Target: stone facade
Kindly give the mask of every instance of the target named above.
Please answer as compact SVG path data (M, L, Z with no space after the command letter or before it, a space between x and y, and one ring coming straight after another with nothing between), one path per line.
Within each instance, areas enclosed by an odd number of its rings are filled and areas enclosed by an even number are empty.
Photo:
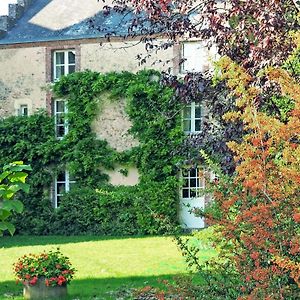
M151 57L145 65L140 66L136 56L145 53L144 45L133 40L124 42L118 40L104 43L94 40L82 40L41 42L32 44L25 44L0 46L0 118L16 115L21 106L26 105L28 109L28 114L32 114L38 110L43 109L51 113L53 95L49 90L52 81L53 59L53 52L59 50L67 50L71 49L75 51L76 71L91 70L103 73L113 71L127 71L136 72L145 68L153 68L159 70L165 70L173 67L175 60L171 59L169 63L163 66L155 61L164 61L173 57L173 48L169 49ZM107 140L111 147L119 151L127 150L134 146L138 145L138 141L128 134L131 124L125 112L125 99L117 102L104 101L101 112L92 124L93 129L99 138ZM128 175L124 176L118 169L112 172L108 172L112 183L116 185L132 185L138 183L139 176L136 168L128 168Z
M43 0L39 1L29 0L18 0L18 4L10 5L8 16L0 16L0 118L18 114L20 107L27 106L28 114L32 114L38 110L45 109L49 114L53 114L52 108L53 96L50 89L53 81L53 55L54 51L72 50L75 55L75 71L93 70L103 73L114 71L120 72L125 71L136 72L143 69L169 70L175 75L180 74L180 66L182 47L179 43L165 50L151 53L144 64L140 64L137 57L147 56L144 45L139 38L124 39L120 37L113 37L109 41L98 32L88 37L89 31L88 24L85 18L96 16L103 7L103 3L92 0L86 1L84 11L80 11L83 5L81 0ZM130 121L125 112L126 98L116 102L105 101L99 110L99 114L93 122L92 127L98 138L107 140L111 147L121 152L138 145L138 141L133 138L128 132L131 126ZM114 185L136 185L139 181L138 170L132 166L115 166L115 171L105 171L110 177L110 182ZM209 62L209 53L199 52L195 47L196 51L190 50L190 56L202 56L200 64L205 62L205 70L211 66ZM36 13L27 9L31 4L35 5ZM206 195L203 201L204 205L210 201L210 197ZM27 12L28 16L18 25L18 21ZM121 31L126 29L126 24L119 27ZM107 24L115 22L113 17ZM27 31L23 37L23 27ZM192 61L188 66L194 66Z
M16 115L18 107L24 104L28 104L29 113L32 113L37 110L46 107L46 93L45 89L46 83L45 47L32 47L30 48L0 49L0 117L4 117L12 115Z

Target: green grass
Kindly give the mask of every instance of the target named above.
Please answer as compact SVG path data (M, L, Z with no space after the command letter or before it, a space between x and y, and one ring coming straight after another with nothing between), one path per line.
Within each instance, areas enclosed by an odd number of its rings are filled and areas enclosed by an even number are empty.
M0 299L22 299L22 285L16 285L14 276L12 270L12 265L20 256L30 253L37 253L59 247L64 255L69 257L73 265L78 271L74 279L68 288L69 298L78 300L85 299L116 299L116 295L111 295L110 292L118 290L123 286L127 288L134 287L141 287L147 285L158 286L157 279L171 279L174 275L187 274L186 266L184 261L172 238L166 237L120 238L108 238L83 236L79 237L60 237L52 236L48 237L16 236L14 237L6 237L0 238ZM204 247L201 251L201 258L206 259L213 255L212 250Z

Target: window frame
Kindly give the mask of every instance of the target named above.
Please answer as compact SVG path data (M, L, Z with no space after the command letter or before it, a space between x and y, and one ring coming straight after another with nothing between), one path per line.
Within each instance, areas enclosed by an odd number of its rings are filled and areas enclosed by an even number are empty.
M201 73L208 67L203 64L200 66L200 70L196 69L197 70L187 70L186 67L187 62L189 57L185 55L186 49L185 51L185 46L188 45L195 45L199 47L199 52L205 50L206 50L205 56L207 57L208 55L208 51L206 47L205 46L203 41L195 40L197 41L187 41L181 42L180 50L180 54L182 61L180 65L179 72L179 73L183 75L189 73ZM194 57L190 58L193 59Z
M67 102L65 99L55 99L54 102L54 115L55 131L55 135L57 139L63 139L66 134L68 134L69 130L69 125L68 121L66 117L67 113L68 113ZM64 111L61 111L63 112L57 110L57 103L59 102L63 102L64 104ZM58 136L58 127L62 127L62 125L64 129L64 133L62 136ZM59 115L63 115L64 119L64 123L62 124L58 124L58 116L61 116Z
M18 116L27 117L29 115L29 111L28 106L27 104L20 104L19 108L17 112L18 112ZM26 109L26 114L25 112Z
M70 66L74 66L74 72L76 71L76 53L75 49L65 49L63 50L54 50L52 53L52 71L53 77L52 75L53 81L54 82L55 82L59 80L61 76L67 75L73 72L69 72L69 68ZM62 64L58 64L56 54L58 53L64 53L64 63ZM59 77L57 76L57 72L56 68L59 66L62 67L63 65L64 69L64 74ZM69 63L69 52L73 52L71 53L74 54L74 63Z
M202 113L203 109L202 103L191 102L184 107L182 111L182 127L185 134L190 134L197 133L201 132L203 115ZM186 108L187 108L190 107L190 117L185 117L184 112ZM185 127L185 121L189 121L190 123L190 130L186 130ZM198 117L196 117L196 108L200 108L200 116ZM196 130L196 122L198 121L200 122L200 126L199 130Z
M54 193L53 202L54 208L59 208L59 202L58 200L60 196L61 198L64 194L69 192L71 184L75 184L77 182L74 180L70 180L70 174L68 170L65 170L63 171L64 175L64 180L58 180L58 174L56 174L54 181ZM62 193L58 193L58 184L63 184L64 186L64 192Z
M200 198L202 196L199 196L199 191L204 189L205 187L205 181L204 176L201 177L199 176L200 168L201 167L197 166L189 169L181 170L180 176L183 183L181 187L180 194L181 192L181 199L185 200L194 199ZM194 169L195 175L196 176L191 176L191 174ZM184 196L184 192L186 189L188 196ZM187 176L184 175L184 172L187 172ZM191 184L192 181L195 181L195 184ZM185 185L185 182L187 182L187 185Z

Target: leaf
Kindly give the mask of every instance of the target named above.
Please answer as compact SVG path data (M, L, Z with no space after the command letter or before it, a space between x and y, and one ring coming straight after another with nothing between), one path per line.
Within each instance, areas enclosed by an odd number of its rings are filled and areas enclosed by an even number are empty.
M29 193L30 187L30 185L26 183L19 183L18 185L20 186L21 190L22 190L26 193Z
M13 197L14 194L15 193L6 189L0 189L0 197L2 197L4 199L9 199Z
M15 231L15 227L12 223L6 222L0 222L0 231L2 231L2 232L6 230L8 230L11 235L13 235Z
M9 175L12 173L8 171L4 171L4 172L0 174L0 182L4 181L2 180L4 179Z
M0 220L4 221L5 220L12 214L8 211L3 209L0 209Z
M17 212L17 213L21 213L23 211L24 207L23 203L21 201L17 200L5 200L4 202L3 200L3 205L2 209L6 210L7 211L11 211L13 210Z
M17 200L13 200L12 202L14 207L14 209L17 213L21 213L23 211L24 207L23 203L21 201Z
M15 227L12 223L8 222L3 222L6 226L6 228L9 232L12 236L13 235L15 231Z
M16 172L16 173L9 175L9 178L11 182L20 182L25 183L26 178L28 175L27 173L23 172Z
M7 229L6 222L0 222L0 230L3 231Z

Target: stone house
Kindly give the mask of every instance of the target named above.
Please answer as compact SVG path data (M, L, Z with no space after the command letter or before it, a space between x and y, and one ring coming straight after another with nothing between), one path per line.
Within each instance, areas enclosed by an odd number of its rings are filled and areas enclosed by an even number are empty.
M103 73L111 71L129 71L134 72L146 68L153 68L161 71L169 69L176 75L190 71L203 71L211 66L211 53L198 41L182 42L164 51L152 54L145 64L139 65L137 58L140 53L145 53L144 43L138 43L139 37L127 39L121 38L127 33L130 19L130 15L125 18L121 15L113 14L108 18L103 15L103 4L95 0L82 1L78 0L16 0L9 4L8 15L0 15L0 117L4 118L13 115L30 115L42 108L55 117L56 134L58 139L62 138L68 131L66 124L60 116L66 112L65 100L54 99L50 91L46 87L64 75L77 71L89 69ZM126 134L130 124L123 107L110 103L105 106L104 110L94 123L93 127L99 138L107 140L111 146L120 151L128 149L138 142ZM193 198L193 190L203 188L197 170L193 169L184 174L185 184L181 192L182 197L180 213L181 222L187 227L194 228L204 227L204 222L189 213L189 209L183 204L188 202L193 206L203 207L205 198ZM202 113L199 105L192 103L185 108L183 115L183 129L187 134L196 133L200 130ZM139 180L138 170L132 167L126 177L117 170L108 171L112 185L136 185ZM72 182L67 171L54 181L54 206L57 207L62 193L58 191L58 186L63 184L63 190L67 192ZM114 36L108 41L106 36L113 32ZM185 62L180 66L179 61L185 57ZM154 64L159 60L165 64ZM91 18L95 26L91 27Z

